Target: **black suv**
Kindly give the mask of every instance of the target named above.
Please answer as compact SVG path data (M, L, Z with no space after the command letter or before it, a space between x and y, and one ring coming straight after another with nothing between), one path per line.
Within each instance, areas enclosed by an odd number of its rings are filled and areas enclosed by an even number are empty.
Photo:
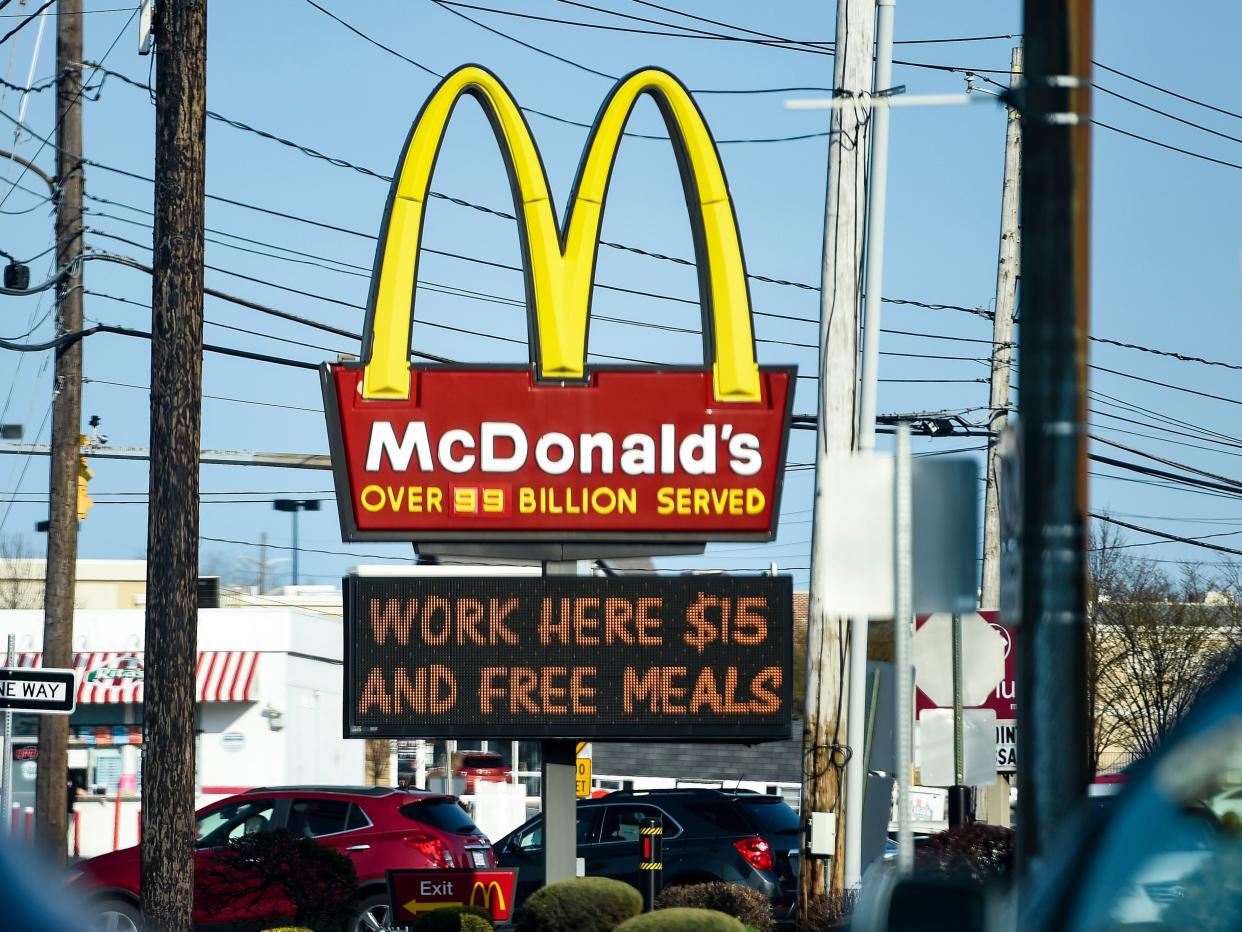
M579 801L577 809L577 856L585 860L585 874L619 879L641 889L639 831L642 820L659 815L664 825L663 882L664 887L714 881L738 882L761 892L772 901L774 919L787 922L795 915L797 896L799 819L783 798L750 792L707 789L668 789L616 792L597 799ZM542 815L537 815L495 844L497 866L519 869L516 902L520 903L544 883Z

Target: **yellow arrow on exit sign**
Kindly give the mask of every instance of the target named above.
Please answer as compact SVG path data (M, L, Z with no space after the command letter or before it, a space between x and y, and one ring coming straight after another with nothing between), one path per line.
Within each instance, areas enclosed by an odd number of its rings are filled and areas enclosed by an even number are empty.
M432 901L421 903L415 898L402 905L404 909L412 913L416 913L443 908L456 907L461 907L465 905L461 902L437 901Z

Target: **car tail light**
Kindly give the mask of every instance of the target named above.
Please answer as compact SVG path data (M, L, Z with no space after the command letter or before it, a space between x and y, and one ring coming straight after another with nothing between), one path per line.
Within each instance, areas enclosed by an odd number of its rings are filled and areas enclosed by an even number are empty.
M772 871L774 864L771 849L767 842L760 838L753 837L738 840L734 843L734 847L751 866L758 870L765 871Z
M452 854L441 839L423 832L417 832L402 838L403 843L419 852L433 867L442 868L451 868L455 866Z

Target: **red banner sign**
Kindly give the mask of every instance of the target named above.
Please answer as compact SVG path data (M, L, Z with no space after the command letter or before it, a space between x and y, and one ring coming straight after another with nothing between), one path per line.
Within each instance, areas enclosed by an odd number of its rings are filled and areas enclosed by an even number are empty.
M404 925L416 920L422 913L451 906L480 906L487 910L494 921L510 921L518 871L500 869L474 870L432 869L428 870L389 870L387 874L393 924Z
M649 540L769 540L775 535L794 372L785 368L760 369L761 400L756 403L716 403L710 369L594 369L586 385L540 384L529 368L412 368L409 399L365 399L361 391L364 370L335 364L325 368L324 383L341 520L345 540L620 540L637 536Z

